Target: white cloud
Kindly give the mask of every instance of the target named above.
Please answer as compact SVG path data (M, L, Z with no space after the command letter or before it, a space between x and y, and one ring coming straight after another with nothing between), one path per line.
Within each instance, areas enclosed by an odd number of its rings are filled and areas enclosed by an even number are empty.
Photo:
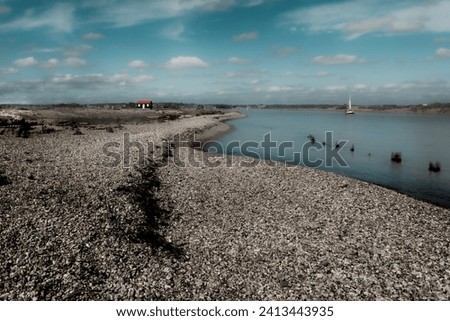
M400 85L399 85L395 83L388 83L384 85L383 84L382 88L387 89L396 89L400 88Z
M344 23L368 16L371 12L367 10L366 6L357 1L351 2L342 2L335 4L318 5L290 11L281 15L280 18L282 24L288 24L292 31L297 31L296 25L305 26L312 32L322 32L332 30L339 30Z
M330 65L343 64L350 64L361 63L365 61L364 59L359 58L355 55L351 55L340 54L333 56L322 56L322 55L314 57L312 60L313 63Z
M87 63L85 60L75 57L69 57L63 61L63 65L73 67L82 67L87 65Z
M220 75L221 78L236 78L240 79L245 78L255 78L257 79L264 75L267 71L265 70L244 70L246 71L234 72L227 72Z
M230 57L228 60L229 63L236 64L248 64L250 61L248 59L237 57Z
M128 67L132 68L143 69L147 68L148 66L148 64L141 60L133 60L128 63Z
M15 30L29 30L43 27L48 28L52 31L69 32L73 31L74 22L74 18L73 14L75 9L73 5L61 3L55 5L55 6L39 15L35 15L34 10L27 10L24 16L8 23L0 24L0 31L5 32Z
M354 39L369 33L393 34L400 33L406 33L419 31L436 32L450 32L450 21L448 18L448 12L450 12L450 2L445 0L428 1L422 4L414 4L406 1L394 3L387 1L382 2L372 1L358 1L354 0L341 3L319 5L304 9L295 10L282 15L283 24L306 26L310 32L317 32L340 31L349 39Z
M334 86L328 86L324 88L328 91L336 92L337 91L343 91L347 90L347 87L342 85L336 85Z
M186 14L197 11L218 11L223 10L232 5L234 5L234 1L208 0L191 0L187 1L171 0L155 0L149 1L133 0L129 0L125 2L114 2L104 6L100 6L96 17L96 21L112 23L115 27L130 27L150 21L179 17Z
M117 82L117 78L115 82L111 77L104 76L103 74L92 74L80 75L64 74L60 74L52 77L46 84L49 86L61 86L63 85L67 88L88 88L93 89L97 88L101 85L107 83L112 83Z
M287 86L270 86L269 88L268 86L267 92L275 93L278 92L283 92L292 91L293 89L293 87Z
M46 62L42 63L41 66L45 68L51 68L59 66L60 64L59 60L55 58L52 58L50 59Z
M18 73L18 70L15 68L10 67L8 68L1 68L0 71L1 74L14 74Z
M444 102L450 100L450 85L447 80L435 79L394 83L376 87L369 85L363 90L364 84L359 84L344 86L337 82L335 86L321 87L301 87L278 84L268 87L258 85L258 81L251 82L255 86L250 86L251 78L245 82L246 87L223 87L213 90L207 88L193 89L198 87L187 87L177 84L170 86L165 84L160 88L150 88L148 84L154 77L147 75L131 76L126 73L120 73L111 75L99 74L57 74L48 78L4 82L0 81L0 103L13 103L24 102L33 103L78 102L130 101L138 96L146 96L150 90L153 97L162 97L166 101L170 100L200 102L210 103L218 100L217 92L228 93L220 101L232 104L275 103L298 104L299 102L307 104L333 104L346 102L349 91L355 92L355 103L362 104L412 104L439 101Z
M11 7L2 5L0 5L0 14L6 14L11 12Z
M87 40L94 41L99 40L103 38L103 35L99 33L90 32L85 34L81 37L85 40Z
M424 23L418 20L399 19L399 17L391 16L386 17L377 18L358 21L352 22L344 25L343 29L347 34L348 39L354 39L359 37L365 34L376 32L393 33L405 33L417 31L424 29Z
M434 41L434 42L441 43L445 43L450 42L450 37L437 37L439 38L435 38Z
M363 84L355 84L353 87L354 90L365 90L369 88L367 85Z
M253 85L257 85L262 83L263 81L259 79L253 79L249 81L249 84Z
M450 56L450 49L446 48L441 48L437 49L435 54L436 54L437 57L444 58L449 58Z
M113 5L118 2L116 1L118 0L98 0L94 1L90 0L82 0L81 3L81 7L84 8L89 8L108 7Z
M318 72L315 76L319 78L321 78L333 76L334 75L330 73L325 71L320 71L322 72Z
M298 51L298 48L292 47L288 47L272 46L272 49L274 53L277 57L284 58Z
M26 58L20 59L14 62L15 65L24 67L25 66L30 66L37 65L40 67L45 68L68 67L83 67L87 65L87 63L85 60L75 57L69 57L61 61L56 58L51 58L46 61L42 62L38 61L33 57Z
M173 40L183 40L180 36L184 33L185 29L184 25L180 22L177 23L164 28L161 33L162 36Z
M255 6L262 4L263 0L247 0L243 1L229 0L153 0L149 1L135 0L129 0L125 1L103 1L104 3L97 5L90 4L86 1L85 6L96 8L98 11L94 21L111 23L117 27L125 27L137 25L151 21L178 17L197 12L210 12L223 11L238 6L244 7Z
M215 12L228 10L230 8L235 5L235 0L213 0L209 1L204 1L204 6L203 4L202 10Z
M177 56L179 57L174 57L169 60L166 64L167 68L175 69L182 68L201 68L206 67L209 65L208 64L199 58L195 56Z
M67 56L81 56L92 49L92 47L88 45L72 45L74 46L70 46L62 50L62 53Z
M22 81L3 83L0 80L0 103L46 103L69 102L85 102L90 103L94 102L117 101L128 101L148 92L147 82L153 78L148 75L140 75L136 77L124 73L120 74L105 75L103 74L86 74L82 75L70 74L56 74L48 78L21 80Z
M264 3L264 0L245 0L247 1L243 1L243 6L246 7L251 7L258 6Z
M51 53L56 52L62 50L59 48L50 48L52 47L48 48L42 48L36 47L30 50L31 52L42 53Z
M248 33L244 33L237 35L233 36L233 40L236 41L245 41L252 40L258 38L258 33L256 32L246 32Z
M381 18L362 20L357 21L345 24L342 28L348 35L348 39L353 39L358 37L364 34L372 32L376 30L381 30L388 26L388 25L392 23L392 18Z
M101 7L95 19L99 21L111 23L117 27L128 27L144 23L148 21L170 18L174 18L180 15L188 9L186 6L181 4L177 6L172 2L160 0L143 2L145 1L136 1L130 0L125 3L119 4L120 3L115 3L109 6Z
M140 76L135 76L133 79L134 82L139 83L146 82L154 79L154 77L149 75L138 75Z
M100 74L87 74L83 75L63 74L54 75L51 79L45 82L45 86L52 88L60 87L58 88L77 89L89 89L108 88L112 85L117 85L121 86L134 85L151 80L154 78L148 75L142 75L134 77L124 73L109 75Z
M33 57L25 57L27 58L23 58L15 60L13 64L19 67L28 67L33 66L38 64L38 61Z

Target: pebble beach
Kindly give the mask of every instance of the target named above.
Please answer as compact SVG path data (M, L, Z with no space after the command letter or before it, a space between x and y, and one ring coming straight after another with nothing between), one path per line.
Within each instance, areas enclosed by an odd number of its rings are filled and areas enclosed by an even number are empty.
M234 112L226 114L193 114L140 124L126 123L108 130L80 127L81 135L74 135L74 128L62 127L50 133L33 132L29 138L17 137L7 130L0 137L0 299L5 300L450 300L450 211L378 186L322 171L243 157L206 154L202 150L170 144L175 134L197 133L204 140L228 129L221 121L240 116ZM147 146L150 141L155 149L145 153L145 163L139 162L139 148L132 149L129 167L123 163L111 165L112 157L105 154L105 144L116 142L123 145L125 132L131 141ZM122 149L115 144L113 150L123 158ZM179 159L197 160L180 164Z

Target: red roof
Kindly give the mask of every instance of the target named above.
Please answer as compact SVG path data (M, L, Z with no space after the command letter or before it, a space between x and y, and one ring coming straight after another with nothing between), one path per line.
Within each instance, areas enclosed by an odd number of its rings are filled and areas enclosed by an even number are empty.
M152 101L148 99L140 99L142 100L138 100L137 103L140 104L150 104Z

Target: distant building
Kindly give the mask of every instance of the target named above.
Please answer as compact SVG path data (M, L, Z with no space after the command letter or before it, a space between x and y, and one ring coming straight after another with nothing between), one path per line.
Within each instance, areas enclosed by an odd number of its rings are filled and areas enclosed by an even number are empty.
M140 99L142 100L138 100L136 104L136 107L144 109L147 108L153 108L153 104L151 100L145 99Z

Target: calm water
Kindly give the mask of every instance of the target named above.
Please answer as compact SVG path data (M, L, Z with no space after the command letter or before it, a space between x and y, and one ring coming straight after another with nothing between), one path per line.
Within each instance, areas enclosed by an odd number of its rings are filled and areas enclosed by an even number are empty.
M331 167L321 164L320 168L355 178L385 186L424 200L450 208L450 115L428 115L381 113L359 113L347 116L342 112L324 111L274 110L249 109L243 111L247 118L230 121L236 129L219 140L224 146L233 141L248 141L263 142L265 134L270 132L271 138L278 146L284 141L293 141L293 147L286 149L282 156L277 148L271 148L270 159L275 160L292 162L294 152L301 152L303 145L309 141L307 137L310 133L315 137L319 148L326 139L325 131L333 132L333 143L327 142L328 151L340 140L349 140L347 144L340 148L339 154L349 166L341 166L334 160ZM251 147L244 151L235 148L233 154L259 155L269 157L262 148ZM320 149L312 148L309 155L309 160L326 159L325 148ZM427 171L430 161L440 161L441 171L437 173ZM401 164L390 162L391 152L401 152L402 160ZM312 165L302 156L304 166ZM353 144L354 152L350 151ZM230 149L226 152L231 153Z

